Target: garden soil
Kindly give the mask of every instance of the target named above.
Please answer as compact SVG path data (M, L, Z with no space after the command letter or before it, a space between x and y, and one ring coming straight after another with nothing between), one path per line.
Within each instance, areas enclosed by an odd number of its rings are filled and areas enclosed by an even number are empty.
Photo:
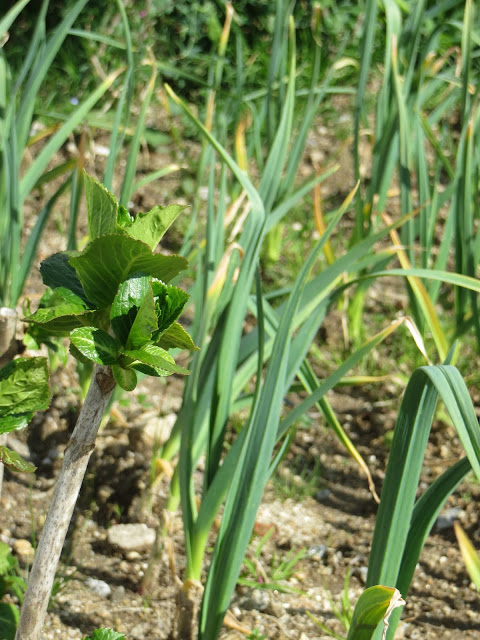
M111 627L125 634L127 640L165 640L175 638L179 590L183 580L184 556L181 515L164 513L170 467L155 461L155 448L168 434L181 402L182 379L171 377L163 380L145 379L128 398L118 396L101 431L87 471L58 572L58 591L52 599L42 639L80 640L99 627ZM341 596L345 591L352 606L364 588L370 548L378 506L360 469L325 425L320 414L311 411L305 424L299 425L294 442L265 492L247 556L250 568L244 567L242 584L237 585L220 638L238 640L247 636L277 640L318 640L330 637L314 622L314 618L339 635L347 635L341 621ZM457 546L452 523L456 517L480 550L479 485L471 476L448 500L445 517L437 523L421 555L396 638L431 640L463 639L480 640L480 597L471 584ZM52 372L53 399L49 410L36 415L30 427L10 438L10 445L32 460L38 468L33 475L6 473L0 507L0 539L12 546L24 574L31 562L34 543L38 540L66 446L79 411L80 401L74 362ZM377 492L381 492L388 454L388 444L400 403L406 377L333 391L328 397L341 423L370 467ZM424 490L431 480L462 456L462 448L449 421L439 414L430 438L420 488ZM115 525L136 523L158 532L166 525L154 563L151 544L123 548L111 541ZM341 319L338 311L331 312L318 346L324 352L342 351ZM62 247L61 215L51 222L40 252L40 260ZM34 309L43 290L38 274L33 274L25 291ZM166 192L146 192L138 206L145 210L157 203L166 203ZM386 294L378 284L372 290L371 312L381 313ZM387 344L377 354L384 369L397 370ZM26 228L31 227L39 203L29 202L32 214L26 221ZM406 297L399 291L394 307L406 305ZM339 185L351 184L351 176L336 177ZM287 404L298 401L293 395Z

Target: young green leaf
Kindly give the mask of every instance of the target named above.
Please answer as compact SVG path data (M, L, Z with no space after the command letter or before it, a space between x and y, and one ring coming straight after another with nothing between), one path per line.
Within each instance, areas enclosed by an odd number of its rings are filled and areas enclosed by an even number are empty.
M48 384L48 371L46 359L41 357L33 358L19 358L10 362L0 370L0 417L11 416L41 410L48 408L50 400L50 390Z
M0 434L7 433L25 428L33 417L33 413L23 413L17 415L0 417Z
M1 640L14 640L16 632L18 620L19 620L19 610L15 605L3 602L0 602L0 636Z
M153 254L148 246L144 243L128 236L116 235L98 237L88 245L81 255L70 258L70 263L75 270L88 298L99 308L104 308L112 303L117 292L119 285L132 275L142 271L165 282L169 281L181 271L187 268L187 260L179 256L167 256L160 254Z
M157 340L156 345L165 349L176 348L191 350L200 350L195 345L192 339L185 329L178 322L174 322L163 332Z
M139 348L149 341L153 332L157 329L157 325L151 285L151 276L143 274L134 274L121 284L115 297L110 312L110 317L113 331L121 343L129 348ZM128 340L134 325L139 315L140 317L133 336Z
M124 350L123 354L142 364L153 368L157 373L150 373L150 375L155 375L164 376L173 373L188 375L189 371L175 363L173 358L168 352L161 348L153 345L148 345L138 350ZM138 370L145 371L145 368L135 363L131 365Z
M393 588L378 585L369 588L364 591L357 602L354 611L348 635L346 640L370 640L378 626L383 620L384 626L382 640L385 638L388 627L388 620L393 610L405 604L399 591Z
M88 311L72 304L65 304L52 307L38 309L34 314L24 318L24 322L35 324L41 326L51 336L57 336L62 337L69 336L72 330L81 327L96 325L103 326L105 321L105 311Z
M152 251L156 248L166 231L185 207L175 204L164 207L156 206L147 213L138 213L132 224L125 229L128 235L145 243L150 247Z
M180 315L189 297L187 293L177 287L170 285L166 285L161 282L155 281L152 284L155 301L155 306L158 323L158 330L153 337L155 339L173 323Z
M82 327L72 331L70 338L72 343L83 356L96 363L108 366L117 363L121 346L117 340L104 331L95 327Z
M84 638L83 640L125 640L124 634L115 631L111 629L105 628L101 628L94 631L92 635Z
M22 472L28 472L30 473L35 471L36 467L30 463L24 460L20 455L6 447L2 445L0 448L0 462L13 471ZM0 627L1 630L1 624Z
M84 179L89 233L91 239L104 235L122 232L117 224L117 217L118 203L114 195L109 192L97 179L84 172Z
M131 369L125 369L118 365L113 365L112 368L113 374L116 382L120 387L126 391L131 391L135 389L137 382L137 376L135 371Z

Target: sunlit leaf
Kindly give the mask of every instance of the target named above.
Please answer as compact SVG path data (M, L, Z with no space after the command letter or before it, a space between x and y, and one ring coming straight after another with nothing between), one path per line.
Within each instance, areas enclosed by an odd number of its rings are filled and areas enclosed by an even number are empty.
M13 471L22 472L35 472L36 467L30 463L26 461L18 454L5 446L0 446L0 461L8 468Z
M155 302L155 307L158 324L158 330L153 337L158 336L170 326L180 315L189 297L187 293L177 287L154 281L152 284Z
M358 600L355 607L348 635L346 640L371 640L372 637L379 624L383 621L384 628L383 629L382 640L384 639L388 628L388 620L393 610L398 607L402 606L406 603L402 598L400 593L397 589L378 585L369 588L364 591Z
M110 313L112 328L115 334L122 344L126 346L133 326L139 314L140 308L142 308L141 316L132 337L128 343L128 348L137 348L148 342L153 332L157 327L150 276L142 274L134 274L124 282L120 286L113 302Z
M137 214L134 221L130 226L126 227L127 232L132 238L140 240L145 243L153 250L155 249L168 228L185 208L184 206L174 204L164 207L156 206L147 213L141 213Z
M117 215L118 203L114 195L109 192L97 179L84 172L85 195L87 207L88 223L90 238L93 239L103 235L110 234L119 233L120 230L117 224Z
M121 346L117 340L104 331L95 327L82 327L72 331L70 338L73 345L88 359L98 364L109 365L115 364L118 360L119 350Z
M454 531L469 575L477 590L480 592L480 556L477 552L471 541L457 520L454 523Z
M94 239L79 256L70 258L70 264L74 267L88 298L99 308L104 308L112 303L117 292L119 285L132 275L142 271L165 282L169 281L181 271L187 268L187 262L185 258L178 256L167 256L160 254L153 254L148 246L142 242L125 235L110 235Z
M139 350L124 350L123 353L127 356L145 365L152 367L157 373L157 375L167 375L167 373L176 373L186 375L190 374L188 370L176 364L175 363L173 358L168 352L161 348L153 345L146 345L145 347ZM142 368L136 366L137 369L142 370Z
M174 322L161 334L157 341L157 346L167 349L172 348L178 348L192 350L198 350L191 337L183 327L178 322Z
M18 358L9 363L0 370L0 417L10 416L47 409L50 401L50 391L48 383L48 371L46 358L36 357L32 358Z

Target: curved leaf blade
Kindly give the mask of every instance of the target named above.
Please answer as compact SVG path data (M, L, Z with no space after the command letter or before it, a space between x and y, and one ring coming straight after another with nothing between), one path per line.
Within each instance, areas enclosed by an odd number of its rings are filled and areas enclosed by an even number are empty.
M164 282L168 282L181 271L187 268L187 260L179 256L167 256L160 254L153 254L147 244L126 235L110 235L97 238L91 242L81 254L70 258L70 265L74 268L88 298L99 308L104 308L113 302L120 284L133 274L142 271Z
M83 356L96 363L107 366L112 365L118 362L119 355L120 343L113 337L104 331L95 327L82 327L72 331L70 338L73 345Z

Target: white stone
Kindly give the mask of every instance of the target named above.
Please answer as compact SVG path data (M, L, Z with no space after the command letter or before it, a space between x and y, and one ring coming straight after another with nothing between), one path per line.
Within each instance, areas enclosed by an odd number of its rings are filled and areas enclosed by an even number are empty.
M108 529L107 536L108 543L124 552L137 551L142 551L148 549L152 546L155 539L155 530L142 523L135 524L126 524L114 525Z
M90 577L85 580L85 585L89 591L98 596L105 598L109 598L111 594L111 587L105 581L91 577Z

